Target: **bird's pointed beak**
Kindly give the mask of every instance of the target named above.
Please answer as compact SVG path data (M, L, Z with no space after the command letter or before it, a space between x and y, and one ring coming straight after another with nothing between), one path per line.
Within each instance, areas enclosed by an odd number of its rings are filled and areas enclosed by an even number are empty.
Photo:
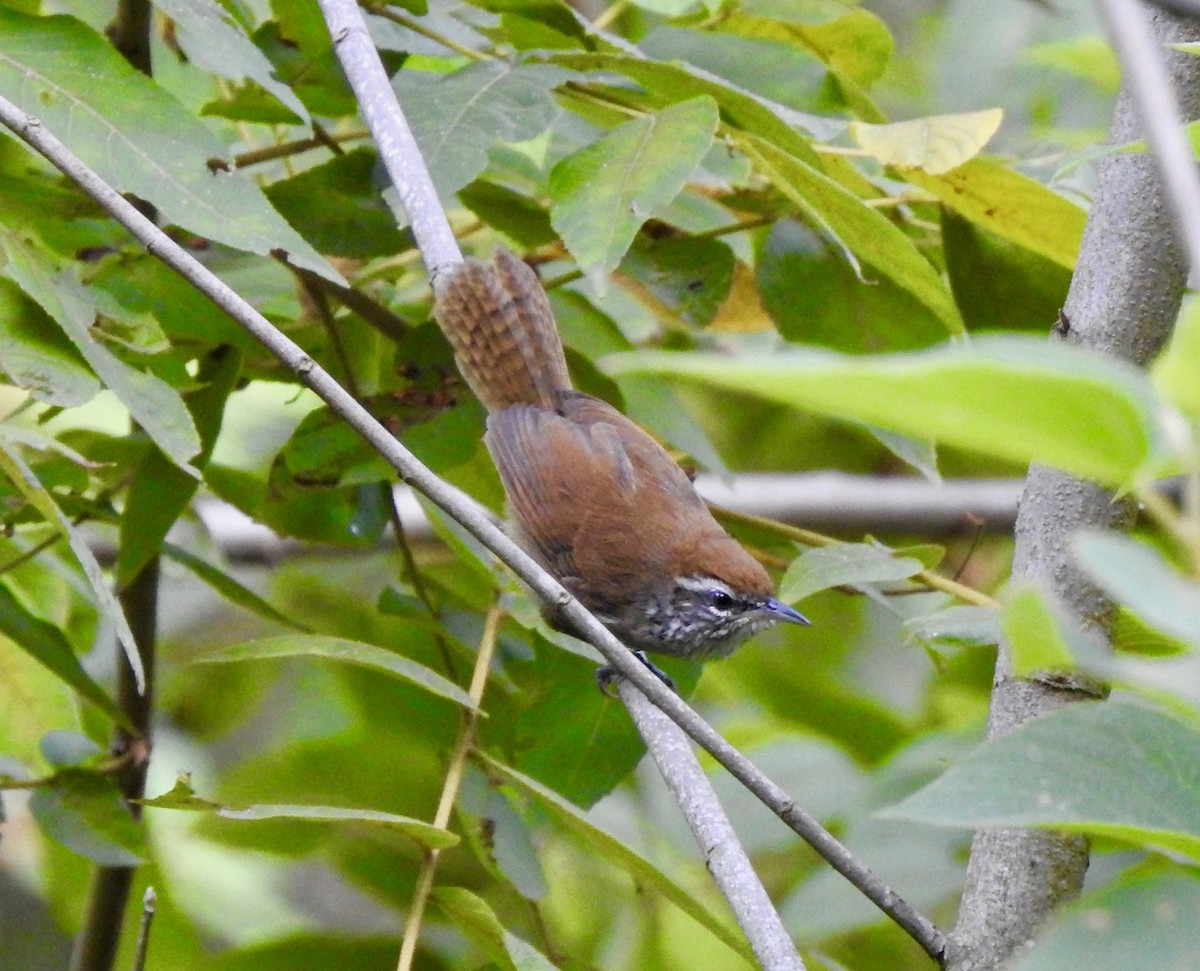
M770 613L774 619L803 626L811 626L811 621L802 614L790 606L774 598L768 597L762 602L762 609Z

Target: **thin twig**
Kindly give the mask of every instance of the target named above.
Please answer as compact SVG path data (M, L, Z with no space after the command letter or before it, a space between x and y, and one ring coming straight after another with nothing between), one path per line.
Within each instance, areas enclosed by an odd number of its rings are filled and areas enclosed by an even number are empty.
M496 643L501 610L494 604L487 614L468 693L473 703L472 708L463 710L462 721L455 747L450 759L433 823L439 829L447 829L454 806L457 800L466 761L474 745L479 712ZM406 921L396 971L410 971L415 955L423 917L432 888L440 853L435 847L426 851Z
M330 148L332 143L340 147L341 143L370 137L370 132L364 128L346 132L337 134L322 133L322 135L246 151L233 156L233 163L236 168L241 169L313 150L322 147Z
M774 533L810 547L825 547L840 541L835 538L812 531L709 504L718 520L750 526ZM969 604L988 607L998 607L999 603L993 598L971 587L928 570L922 570L912 575L910 579L930 589L947 593Z
M156 909L157 899L153 886L148 886L143 897L143 909L137 941L132 971L145 971L151 928Z
M391 21L454 52L475 61L494 60L492 55L465 46L429 28L418 20L410 17L398 9L368 0L362 0L361 5L367 12Z
M901 926L931 955L939 958L944 946L943 936L929 920L915 911L820 825L816 819L796 807L792 799L640 663L601 623L508 537L474 501L437 477L299 347L222 281L142 215L33 118L0 97L0 122L37 150L127 228L154 254L195 286L272 353L399 472L402 479L430 499L505 563L543 602L551 606L602 653L606 661L650 699L873 902Z
M804 971L804 964L752 865L694 752L688 737L640 692L626 681L618 683L619 694L697 842L708 870L727 901L762 968L772 971Z

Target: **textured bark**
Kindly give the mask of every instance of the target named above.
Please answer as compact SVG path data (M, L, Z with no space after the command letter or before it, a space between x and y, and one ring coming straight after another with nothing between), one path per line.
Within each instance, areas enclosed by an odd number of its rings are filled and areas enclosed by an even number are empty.
M1186 258L1175 234L1154 159L1147 155L1112 154L1100 163L1098 184L1064 312L1067 332L1065 339L1143 366L1163 347L1179 309L1187 274ZM963 901L947 955L948 971L985 971L996 968L1029 943L1056 907L1079 894L1088 862L1088 844L1082 837L1039 831L997 829L978 832L972 846ZM1034 583L1055 596L1084 627L1108 635L1115 609L1082 572L1070 556L1069 539L1080 527L1128 528L1133 514L1130 506L1099 487L1046 467L1031 467L1018 512L1013 575L1015 580ZM1095 696L1087 685L1014 678L1007 645L1000 645L988 729L989 738L1001 735L1031 719L1076 700ZM1188 119L1200 117L1200 59L1166 50L1172 82ZM1200 39L1199 26L1147 8L1155 35L1166 43ZM1128 91L1122 90L1115 109L1109 140L1116 145L1142 136Z

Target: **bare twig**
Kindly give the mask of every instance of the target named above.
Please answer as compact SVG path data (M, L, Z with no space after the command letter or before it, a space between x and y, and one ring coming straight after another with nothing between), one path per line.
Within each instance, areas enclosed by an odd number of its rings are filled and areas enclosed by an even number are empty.
M186 251L154 226L33 118L0 97L0 122L37 150L77 184L159 258L195 286L272 353L401 474L401 478L430 499L509 566L542 601L553 606L559 614L601 652L607 662L651 700L874 903L900 925L932 956L939 957L945 944L941 932L866 867L811 816L796 806L792 799L641 664L602 624L508 537L474 501L433 474L305 352Z
M156 910L157 898L153 887L148 886L143 897L143 908L132 971L145 971L152 923Z
M617 685L620 695L676 803L685 817L702 852L707 868L729 904L761 966L768 971L804 971L804 964L753 867L695 754L687 735L627 681Z
M468 692L473 704L472 708L463 710L458 738L448 764L443 786L432 824L439 829L447 829L454 806L457 800L466 762L475 742L479 712L496 643L501 611L495 604L488 612ZM406 921L396 971L410 971L415 957L423 916L433 886L440 850L432 848L426 851Z

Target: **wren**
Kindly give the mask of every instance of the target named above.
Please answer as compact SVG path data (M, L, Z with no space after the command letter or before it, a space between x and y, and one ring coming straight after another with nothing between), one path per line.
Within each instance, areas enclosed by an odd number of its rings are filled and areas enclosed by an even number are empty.
M497 250L490 265L471 258L439 274L435 281L435 316L452 345L465 380L488 410L486 442L509 499L512 538L631 649L700 660L725 657L749 636L779 622L808 625L805 616L772 596L772 584L764 568L718 524L682 469L652 437L606 402L572 389L561 340L545 293L534 271L510 252Z

